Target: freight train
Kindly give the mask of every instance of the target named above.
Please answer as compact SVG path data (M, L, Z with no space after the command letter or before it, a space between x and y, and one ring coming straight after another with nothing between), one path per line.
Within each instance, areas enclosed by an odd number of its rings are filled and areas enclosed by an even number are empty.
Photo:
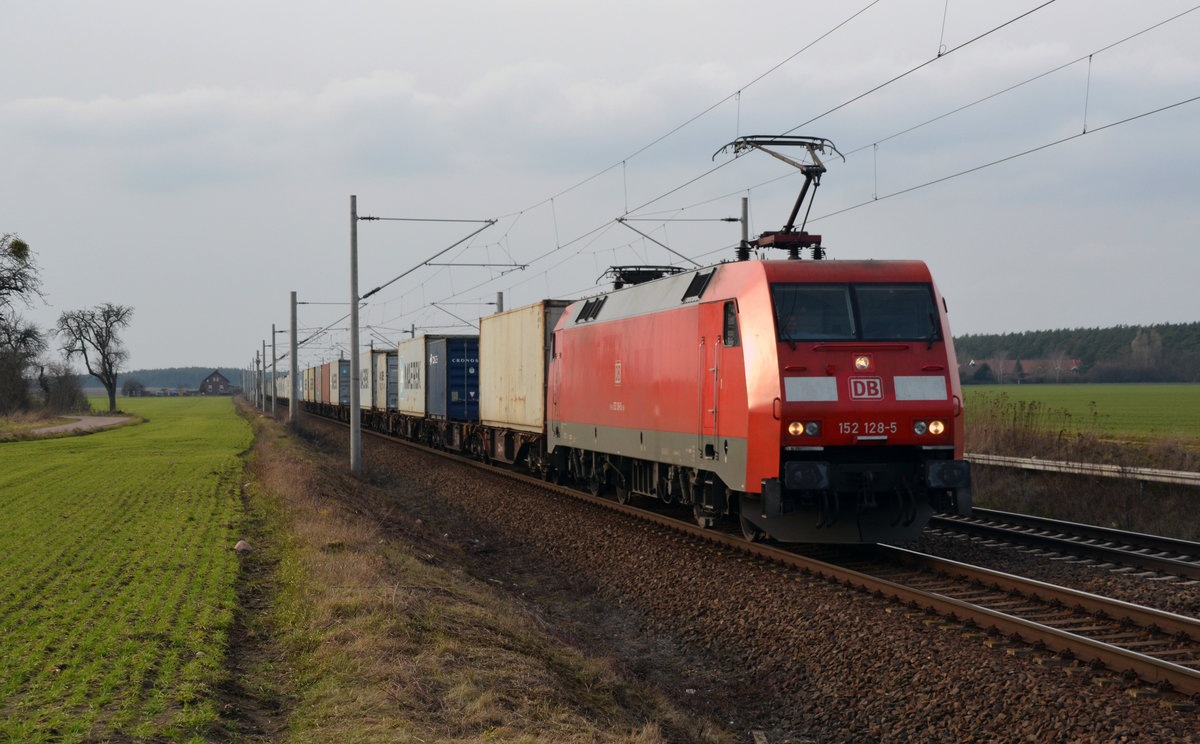
M865 543L916 539L935 509L969 513L971 500L970 466L963 459L963 406L946 305L925 264L919 261L739 260L686 271L641 272L636 283L578 301L547 300L480 319L478 336L425 336L402 341L395 350L372 350L358 382L351 379L345 359L305 370L299 386L306 411L349 421L349 385L360 384L361 424L366 428L494 462L515 465L553 481L569 481L623 502L635 497L688 509L701 526L736 519L747 539L771 538L782 542ZM285 376L276 380L276 396L287 398L292 383Z
M750 136L731 141L721 151L761 150L800 169L806 179L784 228L741 243L736 261L685 271L670 267L613 267L615 290L577 301L548 300L480 319L479 336L418 337L400 343L396 351L373 352L360 381L361 423L369 429L511 465L624 501L637 497L689 509L699 525L737 519L747 540L770 538L783 542L862 543L915 540L935 509L970 514L972 473L963 456L963 402L944 298L920 261L825 261L821 238L795 226L806 197L815 193L825 169L819 155L838 150L826 139L800 136ZM304 406L317 413L349 421L349 362L340 361L304 372ZM788 250L789 260L750 260L750 248ZM804 147L811 162L802 164L776 151L786 147ZM285 398L292 384L284 377L275 394Z

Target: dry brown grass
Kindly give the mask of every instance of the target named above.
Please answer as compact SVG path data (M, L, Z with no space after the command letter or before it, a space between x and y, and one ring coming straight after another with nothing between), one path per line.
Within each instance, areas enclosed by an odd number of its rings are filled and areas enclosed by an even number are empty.
M1001 395L982 399L972 410L966 433L966 450L970 452L1090 463L1189 471L1200 470L1200 453L1193 442L1179 438L1157 438L1142 442L1117 441L1103 438L1092 432L1078 430L1071 425L1070 416L1066 411L1053 409L1037 401L1012 401Z
M274 724L274 732L254 731L286 742L506 741L529 742L630 742L654 744L665 740L658 721L680 731L679 715L658 696L623 680L606 660L584 656L544 632L537 618L488 586L466 576L447 558L453 551L424 525L402 513L384 490L346 475L343 461L334 462L282 433L276 423L262 419L253 461L252 510L264 518L255 557L272 565L268 604L245 620L254 660L240 689L286 711L286 725ZM243 719L265 717L243 711Z
M1127 479L1073 476L976 465L973 474L976 505L1192 540L1200 539L1200 513L1197 488L1145 483ZM987 400L973 414L967 433L967 452L1100 464L1185 471L1200 471L1200 454L1191 441L1175 438L1163 438L1141 443L1105 440L1090 432L1072 432L1067 425L1068 415L1035 401L1011 401L1001 396Z

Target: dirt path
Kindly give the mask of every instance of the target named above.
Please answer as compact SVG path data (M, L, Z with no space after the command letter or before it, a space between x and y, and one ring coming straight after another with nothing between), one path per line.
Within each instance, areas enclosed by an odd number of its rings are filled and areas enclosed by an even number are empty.
M69 423L21 432L24 435L42 435L73 432L101 428L123 423L129 420L129 416L84 416L80 417L71 417L77 419Z

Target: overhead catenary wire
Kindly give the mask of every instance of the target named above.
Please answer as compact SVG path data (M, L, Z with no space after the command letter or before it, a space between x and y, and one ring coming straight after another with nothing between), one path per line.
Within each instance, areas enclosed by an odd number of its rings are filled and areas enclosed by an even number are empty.
M933 63L937 62L954 53L988 37L1006 27L1035 13L1058 1L1056 0L1046 0L1045 2L954 47L910 68L899 74L801 123L782 133L782 135L788 135L803 127L815 122L847 106L877 92Z
M956 178L1017 158L1021 157L1076 139L1079 135L1075 135L1057 140L985 163L915 185L883 195L875 194L879 199L887 199L940 183L951 179ZM556 262L548 271L583 252L587 245L593 244L596 240L607 232L607 228L612 226L612 221L606 221L606 223L598 225L575 237L566 239L556 237L554 246L549 250L528 261L525 265L529 266L545 260L552 255L577 244L582 245L568 255L561 261ZM681 190L720 169L721 165L707 170L703 174L667 191L642 205L631 210L628 207L628 185L625 186L625 199L626 219L654 221L648 218L631 216L633 213L642 214L649 214L643 211L645 207ZM862 99L890 83L912 73L938 59L934 58L896 76L890 80L855 97L820 115L809 120L809 123ZM945 56L987 36L1010 24L1055 2L1055 0L1051 0L1027 11L1016 17L945 52L939 54L939 58ZM1194 99L1187 99L1174 104L1150 111L1146 111L1141 114L1091 130L1091 132L1098 132L1165 111L1171 108L1189 103ZM864 149L913 130L938 119L944 118L973 104L967 104L943 115L888 136L860 149ZM638 150L629 157L640 154L661 140L677 131L684 126L705 113L712 110L715 106L701 113L642 148ZM498 277L492 276L476 284L453 293L449 297L463 296L468 293L495 281ZM572 189L584 184L610 170L618 164L625 168L627 157L613 166L597 173L574 186L557 193L556 197L569 193ZM502 239L506 240L513 227L519 222L525 213L530 208L506 216L512 218L505 231ZM767 184L786 178L793 177L793 174L788 173L778 177L770 179L752 187L739 189L733 193L744 193ZM813 221L829 217L864 206L869 202L860 203L849 207L824 214L813 218ZM1096 54L1145 32L1150 29L1145 29L1100 50L1097 50L1091 54ZM1192 8L1149 28L1153 28L1164 24L1196 9ZM529 278L508 286L515 288L535 279L535 275ZM711 199L699 202L695 206L699 204L710 203L724 197L719 197L715 199ZM664 212L678 213L682 209L691 208L685 207L671 210L664 210ZM1084 133L1088 133L1086 118L1086 101L1085 103L1085 116ZM556 214L555 221L555 227L556 235L559 226ZM991 98L1005 91L1000 91L986 98ZM532 206L548 203L547 199ZM860 13L876 3L872 3L861 10ZM801 124L789 131L793 131L806 124ZM1072 63L1062 65L1055 69L1061 69ZM1019 84L1005 89L1010 90L1021 85ZM945 17L943 17L943 40L944 32ZM1054 71L1050 71L1039 76L1041 77ZM849 150L848 153L855 152L857 150ZM580 241L585 241L591 238L586 244ZM758 78L759 80L771 71ZM722 102L729 100L728 96ZM978 99L981 101L986 99Z
M1200 101L1200 94L1180 101L1138 114L1098 127L1073 134L985 163L915 185L825 214L812 219L813 222L855 210L875 202L899 196L939 184L1057 146L1076 139L1120 126L1195 102Z

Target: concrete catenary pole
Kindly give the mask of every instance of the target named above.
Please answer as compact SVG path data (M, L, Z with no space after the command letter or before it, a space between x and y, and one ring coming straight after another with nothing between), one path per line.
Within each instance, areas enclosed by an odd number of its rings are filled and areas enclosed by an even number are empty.
M276 337L276 324L272 323L272 357L270 383L271 401L271 411L273 419L277 413L277 387L276 383L277 377L277 360Z
M350 471L356 475L361 474L361 425L359 401L360 395L358 382L360 367L359 352L358 277L357 244L357 218L356 195L350 195L351 236L350 259L350 344L351 348L350 371L351 388L350 403Z
M290 317L289 364L290 380L289 403L289 424L294 427L298 425L300 407L299 402L300 387L299 380L297 326L297 302L296 291L291 291L290 296Z
M262 342L262 359L260 380L261 406L261 410L265 413L267 409L267 382L266 343L264 339Z

